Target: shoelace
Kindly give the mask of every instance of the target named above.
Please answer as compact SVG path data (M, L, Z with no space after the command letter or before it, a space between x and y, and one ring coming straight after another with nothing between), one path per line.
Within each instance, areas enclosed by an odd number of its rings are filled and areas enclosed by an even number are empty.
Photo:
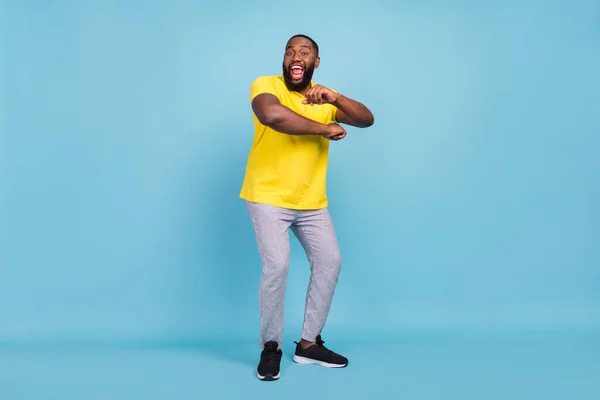
M328 355L331 356L336 355L336 353L326 347L322 345L318 345L319 348Z
M333 351L324 346L324 342L325 343L321 338L321 336L317 336L315 343L318 348L322 351L329 355L336 355L338 354ZM299 342L295 341L294 343L298 345L300 344Z
M324 346L324 342L319 335L316 339L316 345L322 349L322 351L326 352L329 356L338 356L336 355L338 354L333 351Z
M278 361L278 354L275 352L266 352L264 356L264 361L267 363L274 363Z

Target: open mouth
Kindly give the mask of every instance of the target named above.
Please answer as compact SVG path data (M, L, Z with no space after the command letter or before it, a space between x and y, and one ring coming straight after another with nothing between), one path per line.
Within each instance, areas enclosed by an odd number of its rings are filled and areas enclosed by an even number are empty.
M304 72L304 70L301 66L297 65L295 65L291 67L290 70L291 75L294 80L301 80L303 76Z

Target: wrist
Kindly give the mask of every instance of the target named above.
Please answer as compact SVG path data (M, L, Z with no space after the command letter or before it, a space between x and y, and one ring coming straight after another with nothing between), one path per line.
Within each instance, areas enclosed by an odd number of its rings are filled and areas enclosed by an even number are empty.
M319 126L318 135L323 136L324 136L328 133L329 129L329 128L328 124L325 124L319 123Z
M338 107L339 107L341 101L343 101L344 96L340 93L335 93L335 98L333 102L330 103L337 108Z

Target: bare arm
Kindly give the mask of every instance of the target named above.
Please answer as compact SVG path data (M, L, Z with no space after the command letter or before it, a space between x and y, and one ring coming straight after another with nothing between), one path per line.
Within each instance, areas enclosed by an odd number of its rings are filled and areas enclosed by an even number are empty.
M337 108L335 117L336 121L361 128L370 127L374 122L374 116L368 108L362 104L339 93L333 91L325 86L319 85L314 85L306 94L306 100L303 101L304 104L320 104L329 103L333 105Z
M374 116L368 108L362 104L354 100L337 93L337 100L332 104L337 108L336 113L336 121L361 128L370 127L374 122Z
M293 135L325 135L328 131L328 125L316 122L300 115L280 103L279 99L274 94L263 93L255 97L252 102L252 108L259 121L264 125L269 127L281 133Z

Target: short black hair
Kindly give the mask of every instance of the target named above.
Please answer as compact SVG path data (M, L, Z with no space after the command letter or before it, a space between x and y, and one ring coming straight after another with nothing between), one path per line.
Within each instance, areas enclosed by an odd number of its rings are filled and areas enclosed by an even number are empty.
M315 48L317 56L319 55L319 47L317 43L310 37L304 34L296 34L289 39L288 42L297 37L301 37L306 39L310 41L313 47Z

